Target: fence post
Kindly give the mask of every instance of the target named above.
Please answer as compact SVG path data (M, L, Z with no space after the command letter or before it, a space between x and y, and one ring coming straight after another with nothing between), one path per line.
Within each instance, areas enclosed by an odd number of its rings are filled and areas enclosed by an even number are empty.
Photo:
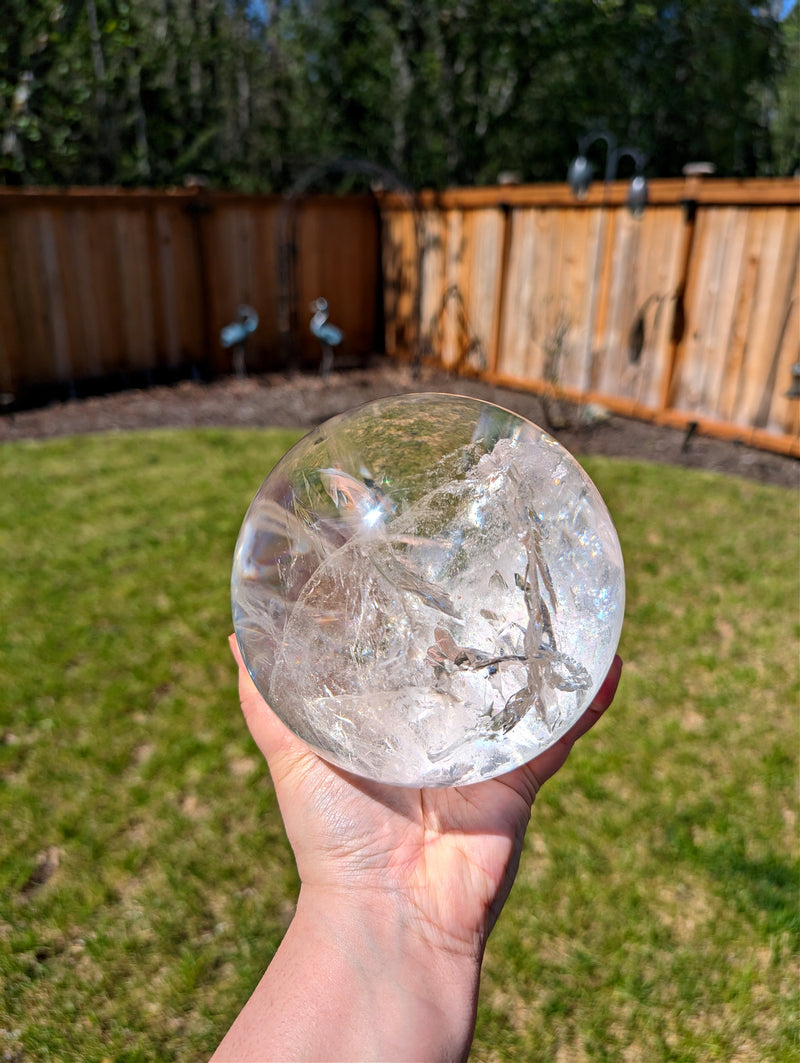
M212 311L208 256L206 243L204 219L210 212L212 208L201 188L197 188L195 196L184 206L191 220L199 283L200 312L202 327L202 343L204 370L208 372L215 368L213 353L215 349L212 343Z
M490 347L488 353L486 372L488 379L492 380L496 377L503 331L503 323L506 283L507 278L511 244L510 229L511 231L512 208L510 204L502 201L499 205L503 215L500 260L500 274L497 286L497 300Z
M686 179L681 204L683 211L683 241L680 272L676 287L671 336L658 401L658 411L665 411L671 406L674 389L674 377L680 362L680 357L684 343L686 327L686 294L694 247L699 190L704 176L713 172L713 168L705 163L685 165L684 172Z

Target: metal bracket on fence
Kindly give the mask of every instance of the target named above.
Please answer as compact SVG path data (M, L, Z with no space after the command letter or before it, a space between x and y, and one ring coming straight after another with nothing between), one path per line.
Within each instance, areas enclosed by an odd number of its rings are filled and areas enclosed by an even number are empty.
M794 363L791 368L791 387L784 393L784 397L791 399L800 399L800 363Z

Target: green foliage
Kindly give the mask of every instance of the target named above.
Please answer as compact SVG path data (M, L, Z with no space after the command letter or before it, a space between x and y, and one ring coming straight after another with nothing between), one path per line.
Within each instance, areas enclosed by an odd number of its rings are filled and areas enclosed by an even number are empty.
M686 161L709 158L722 174L761 174L792 165L797 135L795 61L786 60L796 35L797 11L783 25L763 6L736 0L467 0L434 2L354 0L137 0L8 0L0 53L0 179L11 184L181 184L189 174L202 174L215 186L269 191L289 188L314 162L353 156L393 169L416 186L494 182L502 170L516 171L524 180L562 179L580 135L600 126L646 153L653 176L677 175Z
M201 431L124 434L5 445L0 450L0 736L0 1052L9 1059L188 1060L207 1058L275 950L290 916L298 884L268 776L238 711L233 667L224 641L230 628L229 575L233 544L246 507L265 473L297 436L296 432ZM626 664L615 706L538 799L515 888L488 946L473 1058L500 1060L673 1060L796 1059L799 939L796 794L797 639L796 493L689 470L595 458L585 462L616 520L626 561L629 601L621 650Z
M785 60L778 87L775 111L772 125L776 173L789 175L800 173L800 4L796 4L783 23L783 30L785 45Z

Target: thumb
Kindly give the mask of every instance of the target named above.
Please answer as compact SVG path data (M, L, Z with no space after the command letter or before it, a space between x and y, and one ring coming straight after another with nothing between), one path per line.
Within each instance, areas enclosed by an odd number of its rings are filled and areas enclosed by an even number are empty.
M228 641L233 656L238 666L238 679L240 700L243 713L252 737L265 757L272 771L275 760L285 754L292 754L298 757L310 753L305 744L290 731L268 705L256 687L243 659L236 635L231 634Z

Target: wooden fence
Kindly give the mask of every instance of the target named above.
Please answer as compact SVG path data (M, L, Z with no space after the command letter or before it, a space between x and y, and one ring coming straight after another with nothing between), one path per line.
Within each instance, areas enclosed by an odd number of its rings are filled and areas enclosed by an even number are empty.
M0 390L12 397L33 389L101 377L170 373L193 367L214 373L230 371L232 355L220 345L220 329L234 318L239 304L252 304L259 316L259 326L247 344L247 365L263 370L319 360L319 344L309 333L310 302L320 295L328 298L332 319L345 333L343 348L352 354L368 354L379 344L379 217L372 197L312 197L296 200L182 190L166 193L88 189L59 192L0 190Z
M652 181L648 207L639 220L625 209L626 183L594 188L583 202L576 202L565 185L460 190L421 196L416 213L389 195L382 200L387 353L407 358L417 352L449 369L477 374L493 382L554 393L585 402L596 402L623 414L701 430L799 456L800 400L789 398L793 366L800 361L800 294L797 275L800 250L800 182L789 180L724 181L694 179Z
M247 366L260 370L318 361L319 349L308 330L310 300L324 294L345 337L344 351L361 356L382 345L394 357L423 357L454 371L479 374L488 380L599 403L624 414L707 431L800 456L800 400L787 397L800 355L800 183L791 180L723 181L694 179L653 181L644 217L633 219L625 207L625 183L595 188L579 203L564 185L472 189L420 194L415 204L397 195L287 199L185 190L159 193L88 189L55 192L0 190L0 391L11 398L37 388L102 377L177 373L193 366L214 373L231 371L231 353L222 349L218 335L242 302L254 306L261 321L247 348Z

